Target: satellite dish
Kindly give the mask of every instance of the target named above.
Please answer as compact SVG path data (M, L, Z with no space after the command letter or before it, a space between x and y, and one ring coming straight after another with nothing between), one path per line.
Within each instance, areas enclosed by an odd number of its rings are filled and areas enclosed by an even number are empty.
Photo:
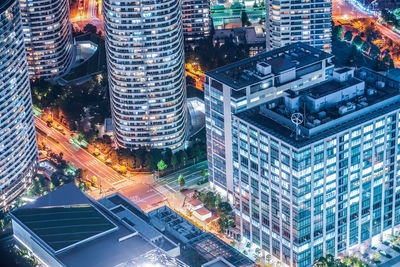
M302 134L301 133L299 129L299 125L301 125L303 123L304 119L302 114L297 112L298 113L293 113L291 116L291 120L296 126L296 140L298 140L298 135Z

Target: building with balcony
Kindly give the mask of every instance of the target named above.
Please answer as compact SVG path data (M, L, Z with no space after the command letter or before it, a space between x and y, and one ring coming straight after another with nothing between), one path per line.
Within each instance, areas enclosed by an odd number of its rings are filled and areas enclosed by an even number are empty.
M277 1L267 0L266 22L267 36L267 50L274 49L288 45L295 42L302 42L327 52L331 52L331 34L332 0L289 1Z
M315 260L328 254L340 256L361 245L372 246L387 235L391 234L400 223L400 191L397 167L400 163L399 133L400 113L400 82L365 68L356 69L344 68L333 71L331 66L317 82L318 73L309 72L311 80L302 78L297 74L300 69L291 69L292 74L275 77L274 82L283 78L292 85L276 94L275 88L265 91L275 95L262 103L249 107L248 103L260 96L247 96L250 88L246 88L246 106L240 111L233 109L229 120L231 133L225 131L225 140L218 136L220 122L214 118L222 118L211 106L207 132L208 152L213 185L223 188L220 174L232 167L232 173L226 176L225 195L230 196L232 187L234 208L241 236L278 259L286 266L311 266ZM247 87L249 82L241 76L246 68L242 68L239 76L229 84L224 78L215 74L206 74L211 81L211 92L208 97L215 97L215 82L221 83L224 94L235 82ZM274 66L267 59L259 59L255 67L260 64L271 69L264 73L274 74ZM232 98L224 97L223 106L232 106ZM221 160L221 152L225 152L225 161ZM329 59L329 55L321 51L321 55ZM227 65L224 70L232 69L233 65ZM226 143L220 147L220 139Z
M176 0L171 0L160 2L153 0L139 2L133 1L122 2L114 0L104 0L104 15L108 69L114 131L114 136L119 146L132 149L141 147L169 148L174 149L180 147L184 144L187 133L187 117L183 42L182 15L180 2Z
M18 1L10 0L0 1L0 33L1 37L0 48L0 56L1 60L0 67L0 209L7 208L7 204L21 193L29 184L38 167L38 156L34 123L32 104L26 59L20 10Z
M183 0L182 3L183 30L185 45L196 45L196 42L209 36L210 34L211 23L210 12L210 2L206 0Z
M66 73L69 69L73 61L73 40L70 20L69 1L65 0L36 0L34 1L20 0L25 45L27 54L29 75L33 79L43 78L47 79L56 77Z

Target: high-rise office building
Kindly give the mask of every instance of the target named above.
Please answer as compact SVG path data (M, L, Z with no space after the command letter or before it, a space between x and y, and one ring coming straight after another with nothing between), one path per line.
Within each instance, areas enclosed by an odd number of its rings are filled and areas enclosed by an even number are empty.
M186 137L186 94L185 85L183 39L181 6L179 0L168 0L161 3L155 0L144 1L140 2L131 1L103 0L108 69L114 132L115 139L120 146L128 148L136 148L142 146L174 149L183 145Z
M331 52L331 34L332 6L332 0L320 0L298 1L277 1L267 0L266 8L267 8L266 14L267 50L274 49L288 45L295 42L303 42L326 52Z
M20 10L18 1L14 0L0 1L0 34L1 38L0 47L0 156L0 209L2 209L13 199L26 188L35 172L38 164L38 156L31 98L22 27Z
M34 1L20 0L22 18L25 44L28 62L28 67L30 78L51 78L59 76L66 73L71 65L73 60L73 40L70 19L69 4L68 0L36 0Z
M207 139L211 164L210 175L214 184L218 185L220 177L215 175L215 170L232 168L232 175L227 177L233 189L218 189L231 194L237 221L243 237L272 255L288 266L311 266L315 260L324 255L331 254L335 256L342 255L362 244L372 246L386 234L391 234L400 223L400 180L397 176L397 167L400 162L400 151L397 144L400 139L398 127L400 120L400 83L366 68L354 69L344 68L333 71L327 54L320 52L325 63L312 57L293 50L288 54L280 50L274 60L264 56L254 60L233 64L206 74L211 84L207 89L206 97L214 97L219 83L225 91L233 91L234 86L244 88L246 92L243 111L232 113L229 120L230 125L229 142L225 136L225 164L221 161L218 131L220 123L215 115L228 119L211 106L207 120ZM261 75L271 77L271 84L282 83L288 86L283 90L276 91L275 86L268 85L269 89L261 91L261 95L270 94L270 99L252 107L247 105L261 96L248 94L251 89L255 92L268 80L264 79L252 82ZM233 105L232 96L225 98L224 105ZM229 73L236 73L236 78L226 79ZM283 72L276 77L278 65ZM295 60L290 58L294 54L299 57Z
M210 13L210 1L206 0L183 0L182 3L183 30L184 34L185 45L196 45L196 41L203 39L211 34L210 33L211 22Z
M329 62L332 56L319 50L301 43L297 43L286 47L259 54L254 57L205 73L205 93L206 129L209 173L211 185L230 199L233 200L233 173L232 152L229 148L232 142L232 114L254 107L280 96L285 91L292 88L301 88L321 82L333 71L333 65ZM297 79L291 79L289 73L295 71Z

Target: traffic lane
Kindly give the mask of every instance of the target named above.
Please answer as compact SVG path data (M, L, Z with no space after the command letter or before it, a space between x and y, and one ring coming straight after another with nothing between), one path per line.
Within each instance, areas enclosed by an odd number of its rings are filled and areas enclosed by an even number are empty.
M71 144L69 139L65 136L57 131L52 131L47 135L58 141L64 148L64 149L72 154L81 161L86 162L87 165L94 165L98 167L102 168L103 172L105 172L108 177L106 178L113 180L113 182L118 182L121 180L127 180L117 172L89 153L84 149L79 147L75 144ZM50 128L46 125L40 124L40 120L38 126L44 132Z
M103 169L96 166L96 168L87 165L87 163L82 161L77 160L76 155L76 153L74 153L67 149L61 145L56 143L50 139L47 140L48 146L51 148L52 152L57 153L55 154L63 153L63 158L67 161L73 163L74 167L88 170L88 178L95 176L103 182L102 186L104 186L104 182L108 187L107 188L113 187L112 183L111 183L106 179L107 175L105 174Z
M143 210L147 212L156 208L160 206L166 205L167 203L168 192L163 193L158 191L153 185L149 184L141 183L143 184L136 184L124 187L118 190L118 192L137 205Z
M69 158L64 158L69 161L83 169L90 169L91 172L98 174L101 172L101 177L98 178L106 179L108 183L115 183L127 180L122 176L116 172L99 160L93 156L83 149L73 144L70 144L69 141L64 140L57 138L59 136L52 135L48 135L59 143L54 143L51 139L47 139L47 142L51 141L55 147L59 147L59 149L53 152L59 153L61 152Z
M205 161L189 167L182 170L176 171L175 173L159 178L159 182L162 183L168 184L172 182L177 182L177 180L180 174L184 175L185 181L189 178L193 176L201 176L201 171L204 170L202 169L207 170L207 162Z

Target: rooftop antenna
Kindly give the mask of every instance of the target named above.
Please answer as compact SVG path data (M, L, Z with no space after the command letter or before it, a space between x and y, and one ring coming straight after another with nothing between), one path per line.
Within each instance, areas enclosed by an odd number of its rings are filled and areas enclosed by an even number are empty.
M295 129L296 135L296 142L298 139L298 137L301 133L299 127L299 125L303 123L303 115L301 113L297 112L291 115L291 120L296 126L296 131Z

